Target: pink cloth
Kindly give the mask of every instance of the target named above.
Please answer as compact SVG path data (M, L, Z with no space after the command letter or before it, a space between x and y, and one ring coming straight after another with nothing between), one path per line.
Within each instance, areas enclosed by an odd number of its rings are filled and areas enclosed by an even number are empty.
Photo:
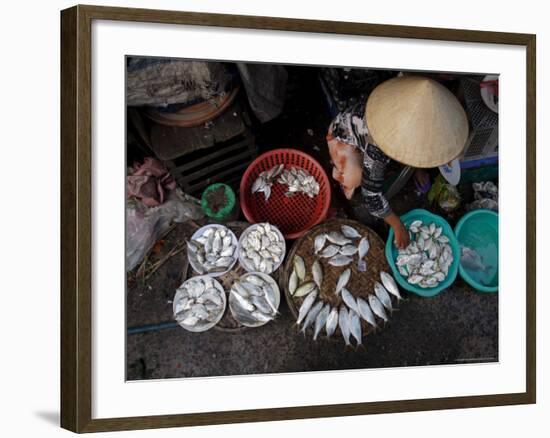
M157 206L163 203L166 197L165 191L176 189L176 183L168 171L160 161L152 157L145 157L143 164L135 163L132 169L132 173L127 177L127 198L134 197L142 202L145 206Z

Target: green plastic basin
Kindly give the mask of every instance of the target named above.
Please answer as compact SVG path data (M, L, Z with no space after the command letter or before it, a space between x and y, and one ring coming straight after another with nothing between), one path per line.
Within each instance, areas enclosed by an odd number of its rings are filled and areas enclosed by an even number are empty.
M459 274L467 283L480 292L498 292L498 214L490 210L481 209L470 212L460 219L455 228L455 235L460 246L466 246L475 250L481 257L482 262L486 265L487 269L482 271L478 270L474 271L459 265Z
M449 269L447 277L435 287L429 288L422 288L419 286L410 284L399 272L395 262L397 257L397 249L394 244L394 230L390 228L389 236L386 243L385 254L394 276L399 285L404 289L424 297L431 297L436 295L451 285L455 280L457 276L459 267L459 246L453 230L449 224L445 219L426 210L422 209L415 209L402 216L401 220L407 228L413 221L418 220L428 224L433 222L438 226L443 228L442 234L446 235L449 239L449 243L451 247L454 259Z

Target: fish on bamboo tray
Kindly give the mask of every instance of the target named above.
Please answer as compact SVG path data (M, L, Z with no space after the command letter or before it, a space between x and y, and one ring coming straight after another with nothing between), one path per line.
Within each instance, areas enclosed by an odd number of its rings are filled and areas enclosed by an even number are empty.
M338 218L325 222L313 228L295 242L286 259L281 281L289 307L302 333L311 332L314 340L321 338L342 338L347 346L353 341L357 346L362 345L364 337L383 327L402 298L399 290L393 278L385 256L383 240L370 228L356 221Z

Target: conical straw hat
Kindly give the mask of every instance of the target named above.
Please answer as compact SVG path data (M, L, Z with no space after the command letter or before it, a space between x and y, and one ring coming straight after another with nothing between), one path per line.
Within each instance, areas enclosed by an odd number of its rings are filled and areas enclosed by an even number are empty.
M448 163L459 156L465 146L468 135L468 121L464 110L458 100L447 88L435 81L428 78L417 76L405 76L388 80L376 87L369 98L366 107L366 120L369 133L376 144L389 157L404 164L421 168L435 167Z

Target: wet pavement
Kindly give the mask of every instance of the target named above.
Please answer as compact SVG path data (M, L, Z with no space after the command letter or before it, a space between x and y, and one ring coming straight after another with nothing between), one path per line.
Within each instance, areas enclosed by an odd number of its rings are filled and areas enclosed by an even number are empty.
M257 329L242 329L232 332L213 330L202 333L190 333L178 326L145 333L127 335L127 380L333 370L490 362L498 360L498 294L477 293L458 277L452 286L435 297L425 298L405 293L407 300L402 302L385 327L364 339L364 348L346 348L340 339L319 339L315 342L297 331L293 318L284 298L280 307L281 315L274 321ZM261 150L277 147L295 147L313 154L328 168L329 162L324 136L331 118L312 72L297 69L291 73L287 105L282 116L262 126L256 137ZM172 298L181 281L185 254L180 253L170 259L154 274L145 281L129 273L127 291L127 326L133 327L172 321ZM370 219L358 197L347 203L334 186L332 214L359 219L375 230L385 240L388 230L384 223ZM417 197L410 183L391 203L396 213L401 214L413 208L426 207L425 197ZM189 226L181 225L167 237L160 249L159 257L192 230ZM459 215L448 219L453 227Z

